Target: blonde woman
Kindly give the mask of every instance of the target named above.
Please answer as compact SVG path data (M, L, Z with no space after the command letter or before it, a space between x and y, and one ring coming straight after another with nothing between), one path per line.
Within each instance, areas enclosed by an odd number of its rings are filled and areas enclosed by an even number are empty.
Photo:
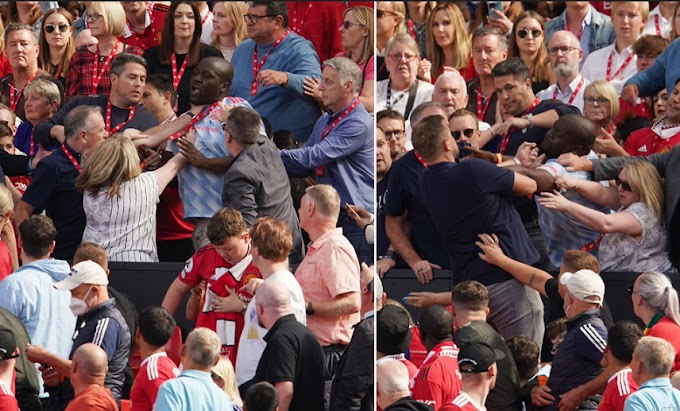
M406 31L404 22L406 9L403 1L379 1L375 3L376 15L375 29L376 33L376 58L377 80L382 80L387 79L388 73L386 69L385 50L388 41L397 33L405 33Z
M508 57L520 57L530 70L532 82L532 88L535 94L557 82L549 61L545 40L545 19L539 14L532 10L521 13L514 22L514 32L510 39Z
M216 365L212 367L211 374L213 381L229 396L233 403L239 407L239 409L243 407L243 402L240 396L236 380L234 368L229 359L221 355Z
M142 173L139 156L135 147L131 140L121 134L116 134L98 145L88 156L82 171L76 182L76 188L84 193L83 203L87 220L82 241L89 241L101 245L107 252L110 261L158 262L156 246L156 208L160 194L186 163L186 159L181 155L176 155L162 167L154 171ZM190 132L186 138L195 141L195 133Z
M18 258L15 234L12 223L14 204L11 193L4 185L0 185L0 282L18 268ZM6 183L8 186L12 184L6 176Z
M71 58L75 52L74 38L72 35L74 30L73 25L74 18L70 12L63 8L56 8L46 12L43 17L43 26L40 32L39 39L39 50L38 61L40 69L57 78L65 87L66 83L66 74L68 70Z
M619 113L620 108L618 94L611 84L603 80L597 80L587 85L584 92L584 103L583 114L587 118L596 126L600 133L594 144L593 149L599 154L604 154L610 156L622 156L624 151L618 142L618 133L616 129L615 120Z
M112 58L123 52L140 55L144 55L144 50L138 47L125 45L118 40L118 36L122 36L126 22L125 12L120 2L107 2L99 1L90 3L86 18L92 36L97 40L96 44L79 47L72 57L67 74L65 96L69 98L76 96L103 95L110 95L110 66Z
M429 61L424 59L419 73L424 81L435 83L437 78L445 71L458 71L467 81L477 76L473 67L471 59L472 53L470 39L466 32L464 19L459 7L451 3L440 3L431 13L427 20L426 49L426 55Z
M613 214L606 214L586 207L568 200L557 191L553 193L542 193L538 200L543 206L568 213L582 223L602 233L598 256L602 271L630 271L635 272L650 271L673 272L674 269L669 259L668 248L669 244L667 231L664 224L664 190L661 176L655 166L644 160L630 160L623 165L619 172L614 186L606 187L597 182L561 176L555 181L559 188L574 189L584 198L618 211Z
M225 1L221 1L214 4L212 21L213 27L212 35L213 39L211 45L219 49L222 53L227 61L230 61L235 49L243 40L247 38L247 28L244 17L247 12L247 4L242 1L229 2Z

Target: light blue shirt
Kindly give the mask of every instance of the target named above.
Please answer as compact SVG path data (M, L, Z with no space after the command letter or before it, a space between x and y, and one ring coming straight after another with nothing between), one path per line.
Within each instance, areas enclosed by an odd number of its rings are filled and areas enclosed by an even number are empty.
M374 136L373 119L362 105L361 103L337 124L323 140L322 135L325 129L346 110L349 105L334 113L326 112L316 123L306 147L293 150L281 150L281 156L290 178L315 176L315 167L325 166L323 175L315 177L317 183L331 185L338 191L343 209L347 203L357 205L369 211L373 210L373 200Z
M673 410L680 410L680 391L672 387L671 383L669 378L656 378L645 382L639 387L637 391L632 394L625 400L624 411Z
M0 282L0 307L4 308L19 318L24 325L31 339L32 344L38 345L63 358L68 358L72 347L72 335L75 329L76 318L69 309L70 299L70 292L57 290L52 286L67 277L70 272L70 266L66 261L51 259L45 259L26 264ZM42 379L40 380L41 394L43 391Z
M228 395L213 382L210 373L196 370L184 370L177 378L169 380L163 383L160 388L154 406L154 411L232 411L235 409Z
M230 91L230 95L244 98L257 110L260 115L268 120L272 126L273 131L290 130L298 142L307 142L315 122L321 114L321 110L313 99L305 95L303 85L305 77L321 79L321 69L318 56L311 42L294 33L290 33L269 55L261 70L273 70L287 73L289 83L285 86L273 85L265 87L258 83L257 93L251 97L251 86L254 78L253 65L254 48L257 46L259 64L271 49L274 43L259 46L251 39L243 41L234 51L231 61L235 75Z

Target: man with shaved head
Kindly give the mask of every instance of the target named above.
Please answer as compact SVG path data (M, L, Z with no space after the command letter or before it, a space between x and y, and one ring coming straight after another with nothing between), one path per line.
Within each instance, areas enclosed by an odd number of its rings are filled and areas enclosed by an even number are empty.
M315 335L302 324L297 321L290 306L290 294L286 286L278 281L264 281L257 289L256 311L259 323L270 331L264 338L267 342L267 346L262 355L254 378L240 387L244 393L250 385L263 381L273 384L280 398L280 409L299 410L297 409L324 410L325 359L323 351Z
M111 411L118 411L118 406L110 391L104 387L104 382L108 369L108 358L106 352L96 344L88 343L80 346L74 353L72 358L70 379L74 389L75 397L69 404L65 411L74 411L92 409Z
M579 40L573 32L562 30L554 33L550 39L548 46L549 59L554 73L556 77L557 82L546 89L537 93L537 97L541 100L556 99L568 104L577 107L583 113L584 95L586 87L590 82L581 76L579 70L579 65L583 58L583 51L580 46Z

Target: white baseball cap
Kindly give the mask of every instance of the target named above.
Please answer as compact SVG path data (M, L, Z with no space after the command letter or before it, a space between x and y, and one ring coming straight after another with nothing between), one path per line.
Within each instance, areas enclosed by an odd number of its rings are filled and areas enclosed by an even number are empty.
M590 270L583 269L573 273L565 272L560 279L560 283L566 286L569 292L576 298L581 301L589 303L594 303L602 305L604 301L605 286L601 276Z
M109 283L108 277L106 271L98 264L90 260L85 260L73 266L68 277L54 285L54 288L65 291L69 291L74 289L82 284L101 285L108 285Z

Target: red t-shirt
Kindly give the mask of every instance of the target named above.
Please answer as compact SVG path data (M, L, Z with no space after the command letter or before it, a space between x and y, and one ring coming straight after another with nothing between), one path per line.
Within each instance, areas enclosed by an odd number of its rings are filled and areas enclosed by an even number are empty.
M198 250L187 262L179 277L183 283L193 286L198 285L202 279L207 280L206 296L196 322L196 327L206 327L216 332L223 344L221 354L228 357L235 365L239 338L244 326L244 317L242 313L217 313L211 310L211 299L213 294L222 297L227 297L229 293L226 289L231 289L246 304L252 299L252 295L240 291L251 280L257 278L263 278L258 268L253 265L250 254L240 262L235 265L230 264L220 256L213 245L208 245Z
M446 404L440 408L440 411L486 411L486 407L478 405L471 399L467 393L461 391L455 399L450 403Z
M135 46L146 50L154 46L159 45L166 15L168 10L168 5L155 3L152 9L149 8L149 3L147 3L147 17L151 24L145 29L144 34L139 35L132 30L127 20L124 35L117 37L121 42L130 46Z
M618 124L623 122L629 118L636 117L640 117L647 118L651 120L653 113L650 107L643 98L640 103L634 105L630 103L622 98L619 98L619 113L617 117L614 122Z
M672 372L680 371L680 326L674 322L669 317L664 316L648 331L646 335L661 338L669 342L673 347L676 353L675 360Z
M671 150L676 144L680 143L680 132L671 137L666 139L663 139L656 134L651 127L638 130L630 134L623 147L626 152L632 156L645 156L657 153L663 153Z
M118 411L118 407L114 398L109 390L99 385L93 385L76 395L74 399L68 404L65 411L81 411L85 410L96 411Z
M0 410L7 411L19 411L17 400L14 395L11 389L8 385L3 382L0 382Z
M177 187L167 186L161 194L157 209L156 217L157 221L157 232L156 237L158 241L169 241L187 239L192 237L194 226L183 218L183 206L179 197L179 191Z
M591 6L596 10L599 12L608 16L611 16L612 6L612 2L608 1L590 1ZM650 5L650 9L651 11L651 7Z
M638 390L638 384L632 379L632 370L629 368L624 368L612 376L609 380L606 388L604 392L598 408L599 411L623 411L625 401L629 395Z
M289 27L291 31L303 37L312 43L318 55L321 64L328 59L343 51L339 29L343 22L343 14L345 7L342 2L323 2L287 1Z
M173 361L164 352L150 356L143 361L136 377L130 393L131 407L131 411L152 411L159 390L162 383L179 375L179 371Z
M411 382L412 394L412 399L431 405L435 411L439 410L444 404L451 403L461 391L462 386L458 363L458 358L459 348L451 341L446 341L436 346L428 355Z
M0 240L0 281L1 281L13 272L12 267L12 261L10 251L8 247L4 242Z

